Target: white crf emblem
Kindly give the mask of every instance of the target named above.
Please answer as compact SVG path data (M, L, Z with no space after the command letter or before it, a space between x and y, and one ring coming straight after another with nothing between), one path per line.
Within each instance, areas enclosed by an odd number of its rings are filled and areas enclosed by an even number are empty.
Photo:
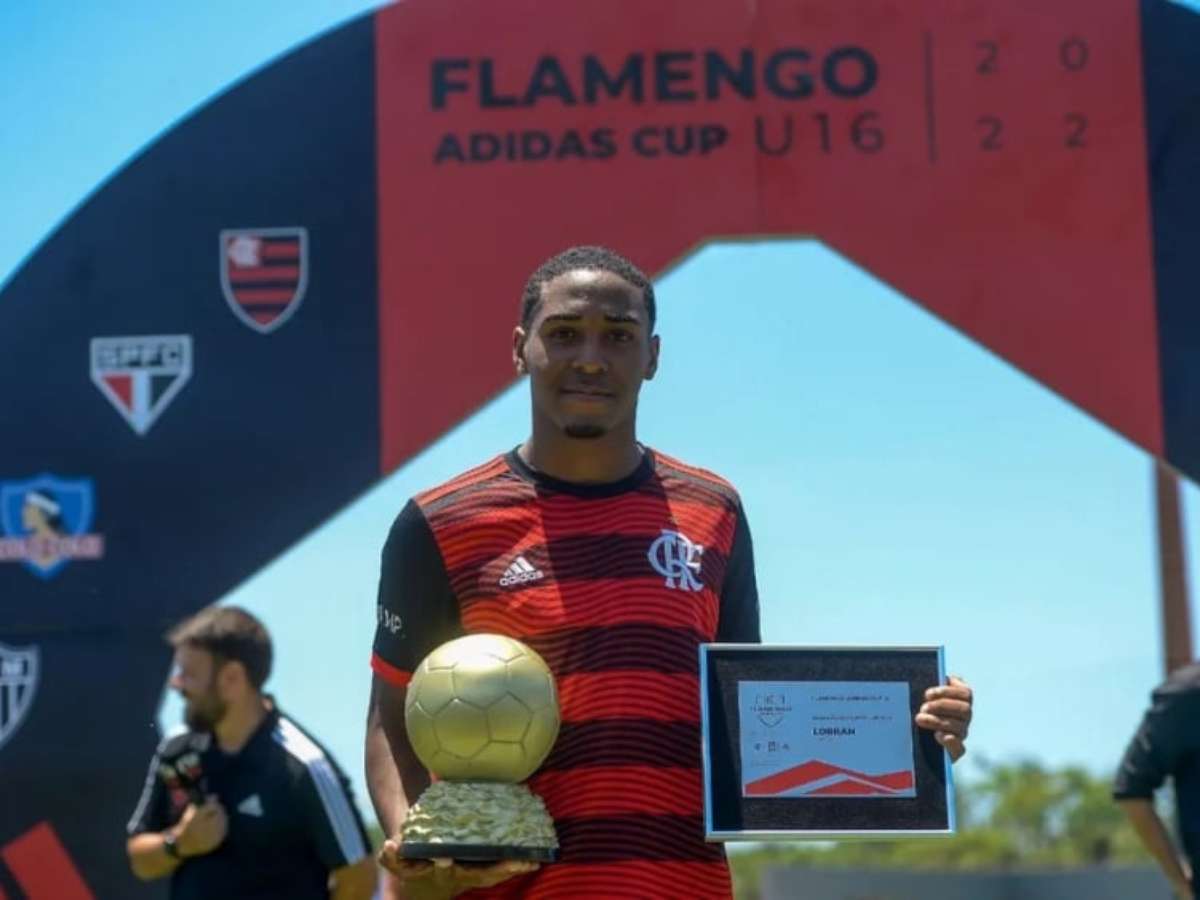
M704 549L701 545L694 543L681 533L663 529L661 536L654 541L648 550L648 559L655 570L665 578L665 587L689 591L700 591L703 586L699 578L701 569L701 557Z

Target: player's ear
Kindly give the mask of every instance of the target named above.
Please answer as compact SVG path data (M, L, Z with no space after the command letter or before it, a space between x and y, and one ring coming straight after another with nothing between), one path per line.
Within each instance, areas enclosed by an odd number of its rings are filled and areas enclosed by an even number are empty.
M527 336L525 329L521 326L514 327L512 354L514 367L518 375L522 375L527 374L527 366L525 360L525 353L524 349Z
M660 346L660 339L658 335L652 335L649 340L649 357L643 380L652 380L656 373L658 365Z

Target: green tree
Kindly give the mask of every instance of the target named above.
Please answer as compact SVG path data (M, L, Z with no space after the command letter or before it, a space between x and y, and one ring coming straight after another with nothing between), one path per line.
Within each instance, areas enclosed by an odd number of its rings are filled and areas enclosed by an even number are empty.
M956 870L1038 867L1065 868L1097 864L1146 862L1150 861L1123 814L1110 799L1110 778L1097 776L1078 766L1052 770L1030 759L996 765L985 760L976 764L977 774L956 786L958 833L948 838L924 838L894 841L845 841L827 845L777 843L730 852L737 897L757 900L760 872L767 866L882 868Z

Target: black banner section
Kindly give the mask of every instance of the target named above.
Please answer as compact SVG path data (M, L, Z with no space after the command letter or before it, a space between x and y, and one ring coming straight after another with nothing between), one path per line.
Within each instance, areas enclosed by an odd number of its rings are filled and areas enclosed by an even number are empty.
M180 617L218 599L372 484L379 475L373 20L368 16L301 49L262 71L180 124L99 190L29 261L0 295L0 382L7 386L0 423L0 767L4 771L0 847L47 820L97 897L128 898L152 894L128 874L123 833L158 737L153 722L170 659L161 632Z
M1145 80L1149 177L1158 316L1165 459L1196 482L1200 479L1200 304L1196 301L1200 278L1200 118L1200 13L1167 0L1142 0L1144 76Z

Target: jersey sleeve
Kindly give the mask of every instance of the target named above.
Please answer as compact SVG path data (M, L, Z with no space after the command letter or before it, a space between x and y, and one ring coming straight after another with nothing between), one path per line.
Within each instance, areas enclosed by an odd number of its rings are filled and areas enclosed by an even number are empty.
M139 800L132 816L127 825L127 833L131 836L143 833L163 831L173 824L169 819L169 800L166 787L160 777L161 749L153 755Z
M1145 714L1136 733L1127 748L1116 775L1113 792L1115 799L1149 798L1178 767L1182 759L1200 749L1197 738L1200 733L1196 720L1198 711L1194 696L1182 695L1173 691L1160 689L1154 693L1152 706Z
M321 863L330 871L355 863L369 854L369 843L362 820L354 803L351 789L347 778L324 752L314 752L306 760L297 780L296 788L304 822Z
M418 505L411 499L395 520L383 549L377 604L377 621L371 665L377 675L397 686L406 686L414 669L427 654L441 644L462 634L458 603L432 530Z
M739 501L733 542L721 591L719 619L716 640L725 643L761 643L758 599L751 534L743 507Z

